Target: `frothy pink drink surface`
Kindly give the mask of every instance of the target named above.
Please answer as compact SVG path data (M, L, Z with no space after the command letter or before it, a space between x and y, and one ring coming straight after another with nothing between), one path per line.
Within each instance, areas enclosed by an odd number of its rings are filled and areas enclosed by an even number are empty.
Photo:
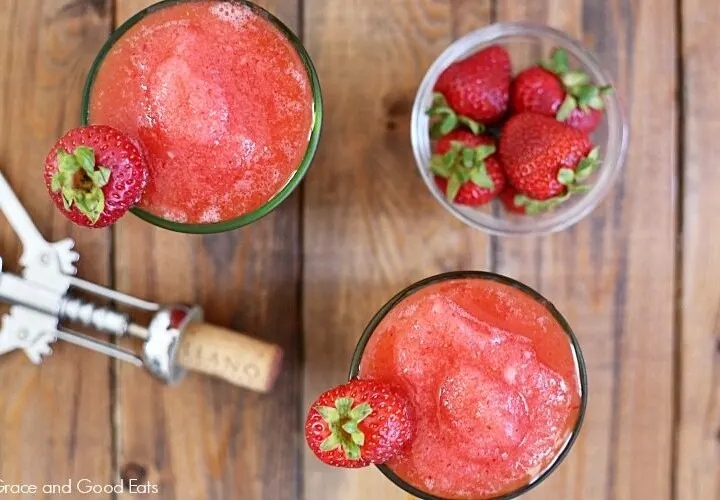
M122 130L140 141L147 151L150 167L150 182L139 207L155 215L174 222L207 224L229 220L251 212L264 204L283 188L300 165L307 149L313 118L312 89L306 68L293 45L271 22L240 3L198 0L172 5L151 13L134 26L115 43L103 62L93 86L90 104L90 122L106 124Z
M510 492L530 482L551 464L566 444L578 419L581 402L579 378L575 352L563 328L545 307L518 289L492 281L479 279L462 279L433 284L404 299L381 321L367 345L360 366L360 377L396 383L405 389L412 399L418 418L416 436L407 448L387 465L405 481L420 490L444 498L478 500Z

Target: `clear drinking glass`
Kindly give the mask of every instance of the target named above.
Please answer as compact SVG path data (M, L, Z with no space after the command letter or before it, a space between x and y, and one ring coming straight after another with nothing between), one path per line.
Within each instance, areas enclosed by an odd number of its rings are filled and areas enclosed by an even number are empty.
M299 38L279 19L261 7L247 0L232 0L236 3L243 4L272 23L291 43L303 62L311 85L313 98L313 122L306 151L301 163L282 189L263 205L251 212L230 220L208 224L188 224L168 220L137 207L132 208L131 212L145 221L162 228L178 232L200 234L219 233L236 229L256 221L269 213L282 203L298 186L305 176L311 164L319 143L323 113L323 104L319 79L311 59ZM82 99L81 122L84 126L90 122L89 107L94 82L105 58L117 41L134 26L147 16L159 10L176 4L197 1L212 2L216 0L162 0L136 13L113 32L100 50L91 67L85 83Z
M494 24L474 31L454 42L436 59L427 72L416 95L411 120L411 140L416 163L424 182L437 201L450 213L469 226L493 235L537 235L555 232L568 228L588 215L608 193L619 175L626 157L629 138L629 128L622 111L621 104L616 92L605 97L606 108L602 122L592 136L593 143L600 148L601 165L589 180L593 187L589 192L574 196L551 211L531 216L509 213L501 208L499 200L477 208L450 203L435 183L429 168L431 154L431 140L429 134L429 118L426 113L432 102L433 87L439 76L449 65L490 45L500 44L510 52L514 74L549 57L551 50L556 47L565 49L573 66L586 72L597 85L613 84L611 79L593 54L580 42L560 31L545 26L528 23L517 22Z
M528 483L508 494L485 500L508 500L516 498L532 489L548 477L560 464L567 455L576 440L582 425L587 405L587 374L586 367L579 343L574 333L566 320L553 304L536 291L524 284L508 277L489 272L473 271L457 271L445 273L424 279L411 285L390 299L374 316L365 329L354 351L349 373L350 380L358 377L361 361L366 347L375 330L388 313L404 299L428 286L450 280L469 279L491 280L518 289L546 308L562 327L574 352L581 395L581 401L577 420L569 438L550 464ZM422 491L404 481L386 465L376 466L387 478L404 491L422 500L447 500Z

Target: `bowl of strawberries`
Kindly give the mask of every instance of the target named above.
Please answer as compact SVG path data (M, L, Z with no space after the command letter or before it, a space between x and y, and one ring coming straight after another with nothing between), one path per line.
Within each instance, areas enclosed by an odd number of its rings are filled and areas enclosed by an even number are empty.
M465 224L493 235L538 235L556 232L572 226L590 213L610 191L623 167L628 147L629 129L611 79L593 54L580 42L558 30L529 23L499 23L475 31L455 41L433 63L419 87L412 113L411 136L414 155L423 180L437 201Z

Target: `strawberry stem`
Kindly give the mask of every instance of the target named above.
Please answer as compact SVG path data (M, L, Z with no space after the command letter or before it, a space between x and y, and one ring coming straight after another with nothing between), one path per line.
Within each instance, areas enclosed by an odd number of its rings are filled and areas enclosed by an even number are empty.
M484 126L478 122L466 116L458 115L449 105L443 94L438 92L433 92L433 105L426 111L429 116L436 118L436 120L431 126L430 132L431 137L436 139L448 134L457 128L459 124L466 126L473 134L478 135L484 131Z
M451 150L443 155L433 155L429 167L433 174L448 180L445 196L448 201L453 202L463 184L470 181L482 188L494 190L494 182L487 170L485 160L496 152L495 145L481 145L473 148L465 146L461 141L451 141Z
M567 94L565 98L559 108L556 114L556 119L561 122L566 120L569 117L573 110L577 108L577 101L571 94Z
M60 147L57 151L56 161L58 170L51 178L51 192L56 193L61 192L64 208L69 211L75 205L79 211L88 217L93 225L98 221L105 208L105 198L102 189L109 181L111 174L111 170L102 166L97 166L93 149L85 146L79 146L70 154Z
M320 445L320 449L326 452L332 451L338 448L342 448L345 455L349 460L361 460L361 448L365 442L365 435L357 426L372 413L372 407L366 402L353 407L354 398L337 398L334 407L319 406L315 408L328 425L331 433Z
M556 120L565 121L575 109L580 108L584 113L592 110L602 110L605 106L602 96L610 94L613 90L611 85L596 86L592 84L591 79L584 71L570 69L568 56L564 49L556 48L553 52L549 61L543 61L539 64L547 70L555 74L561 81L567 94L565 99L556 113Z

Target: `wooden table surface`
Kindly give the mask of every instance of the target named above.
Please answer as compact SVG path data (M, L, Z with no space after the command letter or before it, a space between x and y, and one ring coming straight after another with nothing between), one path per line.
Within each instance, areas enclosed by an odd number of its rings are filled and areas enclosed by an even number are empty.
M305 450L301 427L306 406L320 390L345 379L352 350L366 322L391 295L416 280L449 269L488 269L515 277L540 290L560 307L578 334L589 366L590 400L585 427L572 453L554 475L526 498L554 500L720 500L720 231L716 230L720 206L720 99L718 95L720 2L708 0L268 0L261 2L301 35L319 71L325 98L325 124L320 150L303 187L272 214L242 231L204 237L173 234L129 216L111 230L77 230L55 213L44 192L40 171L44 155L56 136L78 124L80 94L88 67L113 27L150 2L146 0L0 0L0 167L48 238L75 237L81 252L80 276L158 301L189 301L204 305L209 319L278 343L286 350L286 364L274 393L260 397L220 382L191 376L178 388L164 388L140 370L70 346L57 344L55 354L38 369L16 352L0 359L0 479L7 483L60 484L85 478L100 486L133 476L159 485L155 495L99 494L81 498L158 498L170 500L399 500L407 498L374 470L336 471L322 466ZM629 158L620 183L591 216L567 232L535 240L491 238L459 224L430 197L414 167L409 141L410 110L416 87L430 63L455 37L492 21L529 20L552 25L586 41L617 80L618 91L627 104L632 130ZM0 222L0 253L15 271L19 247L8 226Z

